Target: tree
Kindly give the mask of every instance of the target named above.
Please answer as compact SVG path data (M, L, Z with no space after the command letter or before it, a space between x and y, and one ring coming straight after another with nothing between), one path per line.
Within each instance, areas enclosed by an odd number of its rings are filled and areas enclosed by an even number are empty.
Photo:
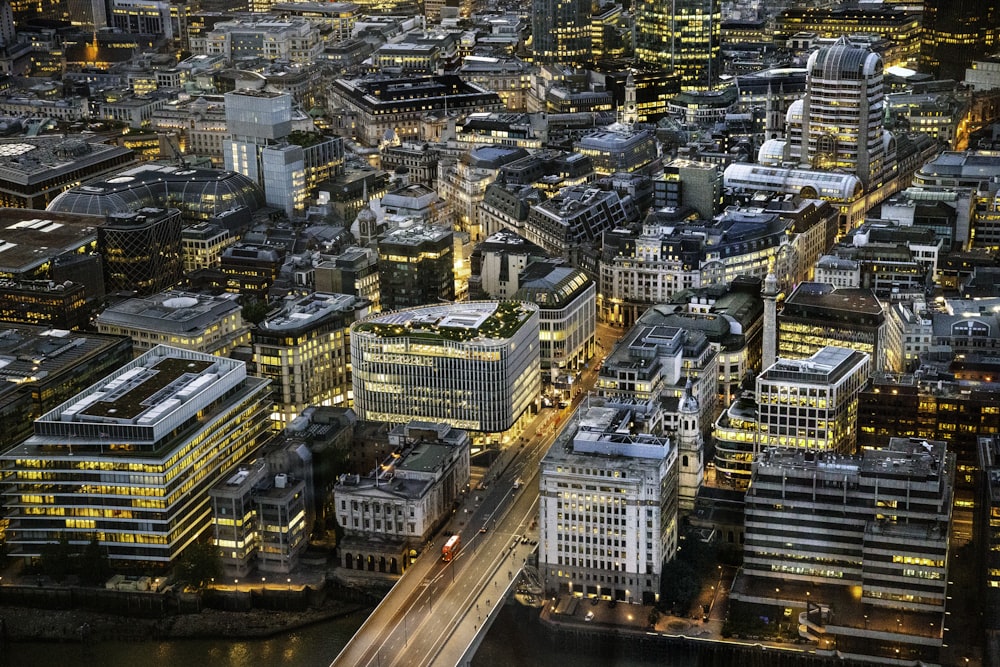
M258 324L264 320L269 310L269 306L265 301L256 299L249 299L242 309L242 313L244 320L253 324Z
M59 542L46 544L41 547L40 565L42 572L56 580L60 581L68 575L70 570L72 553L68 539L65 535L61 535Z
M203 588L209 581L221 575L222 571L218 550L210 541L196 541L189 545L184 551L178 561L175 571L177 579L195 588Z
M96 535L93 535L90 542L85 547L80 557L80 574L81 578L85 583L94 584L99 584L104 582L108 577L110 573L110 568L107 556L103 547L101 547Z

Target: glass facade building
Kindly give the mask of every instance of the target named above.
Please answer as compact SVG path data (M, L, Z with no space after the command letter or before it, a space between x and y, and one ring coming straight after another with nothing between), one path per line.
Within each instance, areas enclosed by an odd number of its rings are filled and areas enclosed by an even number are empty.
M474 432L498 433L509 430L538 398L540 389L539 322L538 307L531 303L486 301L414 308L374 317L351 327L351 349L354 407L359 419L403 423L415 418L442 422Z
M3 500L10 523L6 538L10 556L37 557L46 545L63 539L80 548L95 538L111 560L167 565L211 525L209 488L259 448L269 434L266 407L269 381L248 376L244 363L160 345L35 420L33 435L1 456Z

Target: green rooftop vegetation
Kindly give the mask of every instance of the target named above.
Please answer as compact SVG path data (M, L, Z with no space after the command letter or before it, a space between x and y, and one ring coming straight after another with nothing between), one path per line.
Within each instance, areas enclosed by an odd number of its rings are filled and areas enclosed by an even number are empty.
M477 328L438 326L437 323L420 321L403 323L390 323L368 322L358 325L358 331L370 332L382 337L405 337L418 340L439 340L468 341L476 338L507 339L513 336L527 319L528 311L520 301L501 301L494 312Z

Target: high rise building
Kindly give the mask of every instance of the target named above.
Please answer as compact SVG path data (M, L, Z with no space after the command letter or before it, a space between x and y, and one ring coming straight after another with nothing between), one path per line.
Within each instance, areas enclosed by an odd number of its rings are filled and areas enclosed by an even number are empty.
M592 59L592 29L591 22L592 4L591 0L532 0L532 41L534 61L538 64L572 64L579 65Z
M883 128L884 101L882 84L883 66L881 57L865 47L850 46L842 36L833 46L816 50L807 62L807 91L800 108L802 122L799 160L802 166L825 170L839 170L856 174L868 191L880 188L886 177L886 132Z
M350 377L349 326L368 314L369 302L352 295L313 293L307 297L285 304L280 311L261 322L253 333L254 359L258 375L272 380L274 403L271 416L278 426L286 426L309 405L346 406L350 403L351 381Z
M771 446L786 446L848 454L854 453L857 441L858 395L869 379L869 356L851 349L827 346L807 359L797 360L780 359L758 376L756 386L760 440L760 448Z
M925 66L936 71L940 78L950 78L961 81L968 66L976 59L992 54L1000 43L1000 2L996 0L926 0L923 4L923 22L921 58Z
M106 224L98 229L98 248L105 262L105 285L108 292L131 291L146 295L168 289L179 283L183 277L183 268L181 246L181 212L176 209L142 208L134 212L109 214Z
M678 540L678 448L667 438L631 431L632 411L615 406L583 407L550 448L540 464L539 531L539 569L547 592L651 604L659 600L661 565L676 552Z
M360 419L402 423L414 418L444 422L473 432L499 434L515 427L538 397L540 388L539 325L538 307L530 303L486 301L419 307L376 316L351 326L352 381L354 394L354 409Z
M35 420L33 435L0 457L4 473L2 485L10 523L6 539L10 555L28 558L38 556L45 545L65 539L76 548L87 544L95 537L112 561L168 565L209 527L211 516L208 489L259 448L270 432L265 408L269 381L248 376L244 363L160 345Z
M668 69L679 76L682 90L709 90L722 73L721 54L721 0L639 0L635 5L636 58L641 65Z
M304 211L307 196L312 188L337 173L343 167L343 144L341 139L316 135L293 136L291 123L292 111L292 96L286 93L242 90L226 93L225 98L227 128L230 134L223 147L226 168L240 173L252 179L262 187L268 204L280 208L290 215L295 211Z

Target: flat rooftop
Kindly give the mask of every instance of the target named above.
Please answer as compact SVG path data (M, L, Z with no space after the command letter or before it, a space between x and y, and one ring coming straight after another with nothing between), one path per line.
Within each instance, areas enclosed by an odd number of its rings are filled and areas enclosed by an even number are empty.
M0 272L19 274L29 271L64 253L71 253L96 240L98 228L105 224L105 216L61 213L40 210L12 208L0 208Z

